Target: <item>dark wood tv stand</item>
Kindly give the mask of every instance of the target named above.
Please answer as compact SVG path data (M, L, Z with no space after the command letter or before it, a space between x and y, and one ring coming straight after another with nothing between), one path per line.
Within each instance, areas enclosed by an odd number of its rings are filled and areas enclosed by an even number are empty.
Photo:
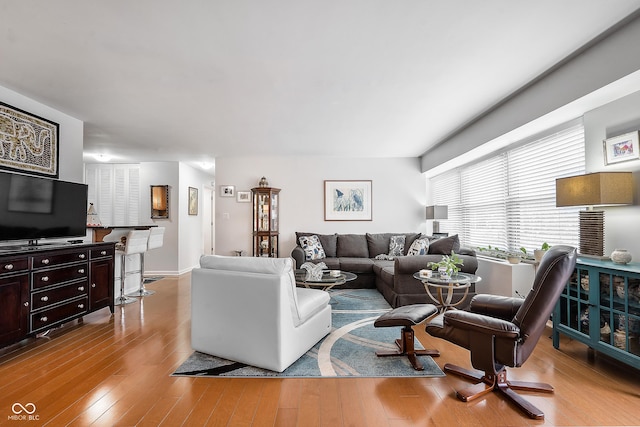
M89 313L107 307L114 313L114 264L115 242L60 245L30 247L27 251L19 246L14 250L4 248L0 253L0 347L4 347L81 317Z

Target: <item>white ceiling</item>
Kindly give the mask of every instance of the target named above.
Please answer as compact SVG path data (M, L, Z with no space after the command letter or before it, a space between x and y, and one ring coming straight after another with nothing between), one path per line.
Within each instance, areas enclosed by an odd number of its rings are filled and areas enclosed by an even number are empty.
M640 0L540 0L534 1L474 0L230 0L54 0L0 0L0 85L85 121L85 153L112 154L117 161L203 161L225 156L268 155L315 155L393 157L419 156L428 149L640 7Z

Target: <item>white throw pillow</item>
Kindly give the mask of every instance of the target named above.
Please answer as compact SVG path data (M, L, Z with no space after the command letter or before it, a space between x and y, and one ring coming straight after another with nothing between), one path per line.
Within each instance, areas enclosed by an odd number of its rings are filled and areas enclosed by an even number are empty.
M427 255L429 248L429 239L425 237L421 238L414 240L414 241L409 249L407 254L408 256L423 255Z
M299 243L305 254L305 260L311 260L322 259L326 258L326 255L318 236L316 235L309 236L303 236L299 237Z

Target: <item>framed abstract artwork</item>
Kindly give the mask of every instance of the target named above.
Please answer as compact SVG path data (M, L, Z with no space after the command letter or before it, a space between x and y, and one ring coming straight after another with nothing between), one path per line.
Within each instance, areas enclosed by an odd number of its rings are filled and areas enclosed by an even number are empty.
M638 147L639 138L638 131L628 133L603 140L605 165L632 160L640 159L640 147Z
M53 178L58 178L59 174L58 165L59 149L58 142L59 124L16 108L4 103L0 102L0 168Z
M372 180L366 180L358 181L354 180L340 181L334 180L324 180L324 205L325 213L324 217L325 221L372 221Z
M198 189L193 187L188 187L188 214L191 215L198 215Z

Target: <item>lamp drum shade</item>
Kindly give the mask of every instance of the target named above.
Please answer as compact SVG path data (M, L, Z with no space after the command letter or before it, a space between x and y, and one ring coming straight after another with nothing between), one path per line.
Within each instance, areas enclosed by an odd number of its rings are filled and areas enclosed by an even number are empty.
M448 219L448 206L444 205L435 205L431 206L426 206L426 219L430 220L439 219Z
M588 174L556 179L556 207L579 206L627 205L633 203L633 178L631 172L599 172Z

